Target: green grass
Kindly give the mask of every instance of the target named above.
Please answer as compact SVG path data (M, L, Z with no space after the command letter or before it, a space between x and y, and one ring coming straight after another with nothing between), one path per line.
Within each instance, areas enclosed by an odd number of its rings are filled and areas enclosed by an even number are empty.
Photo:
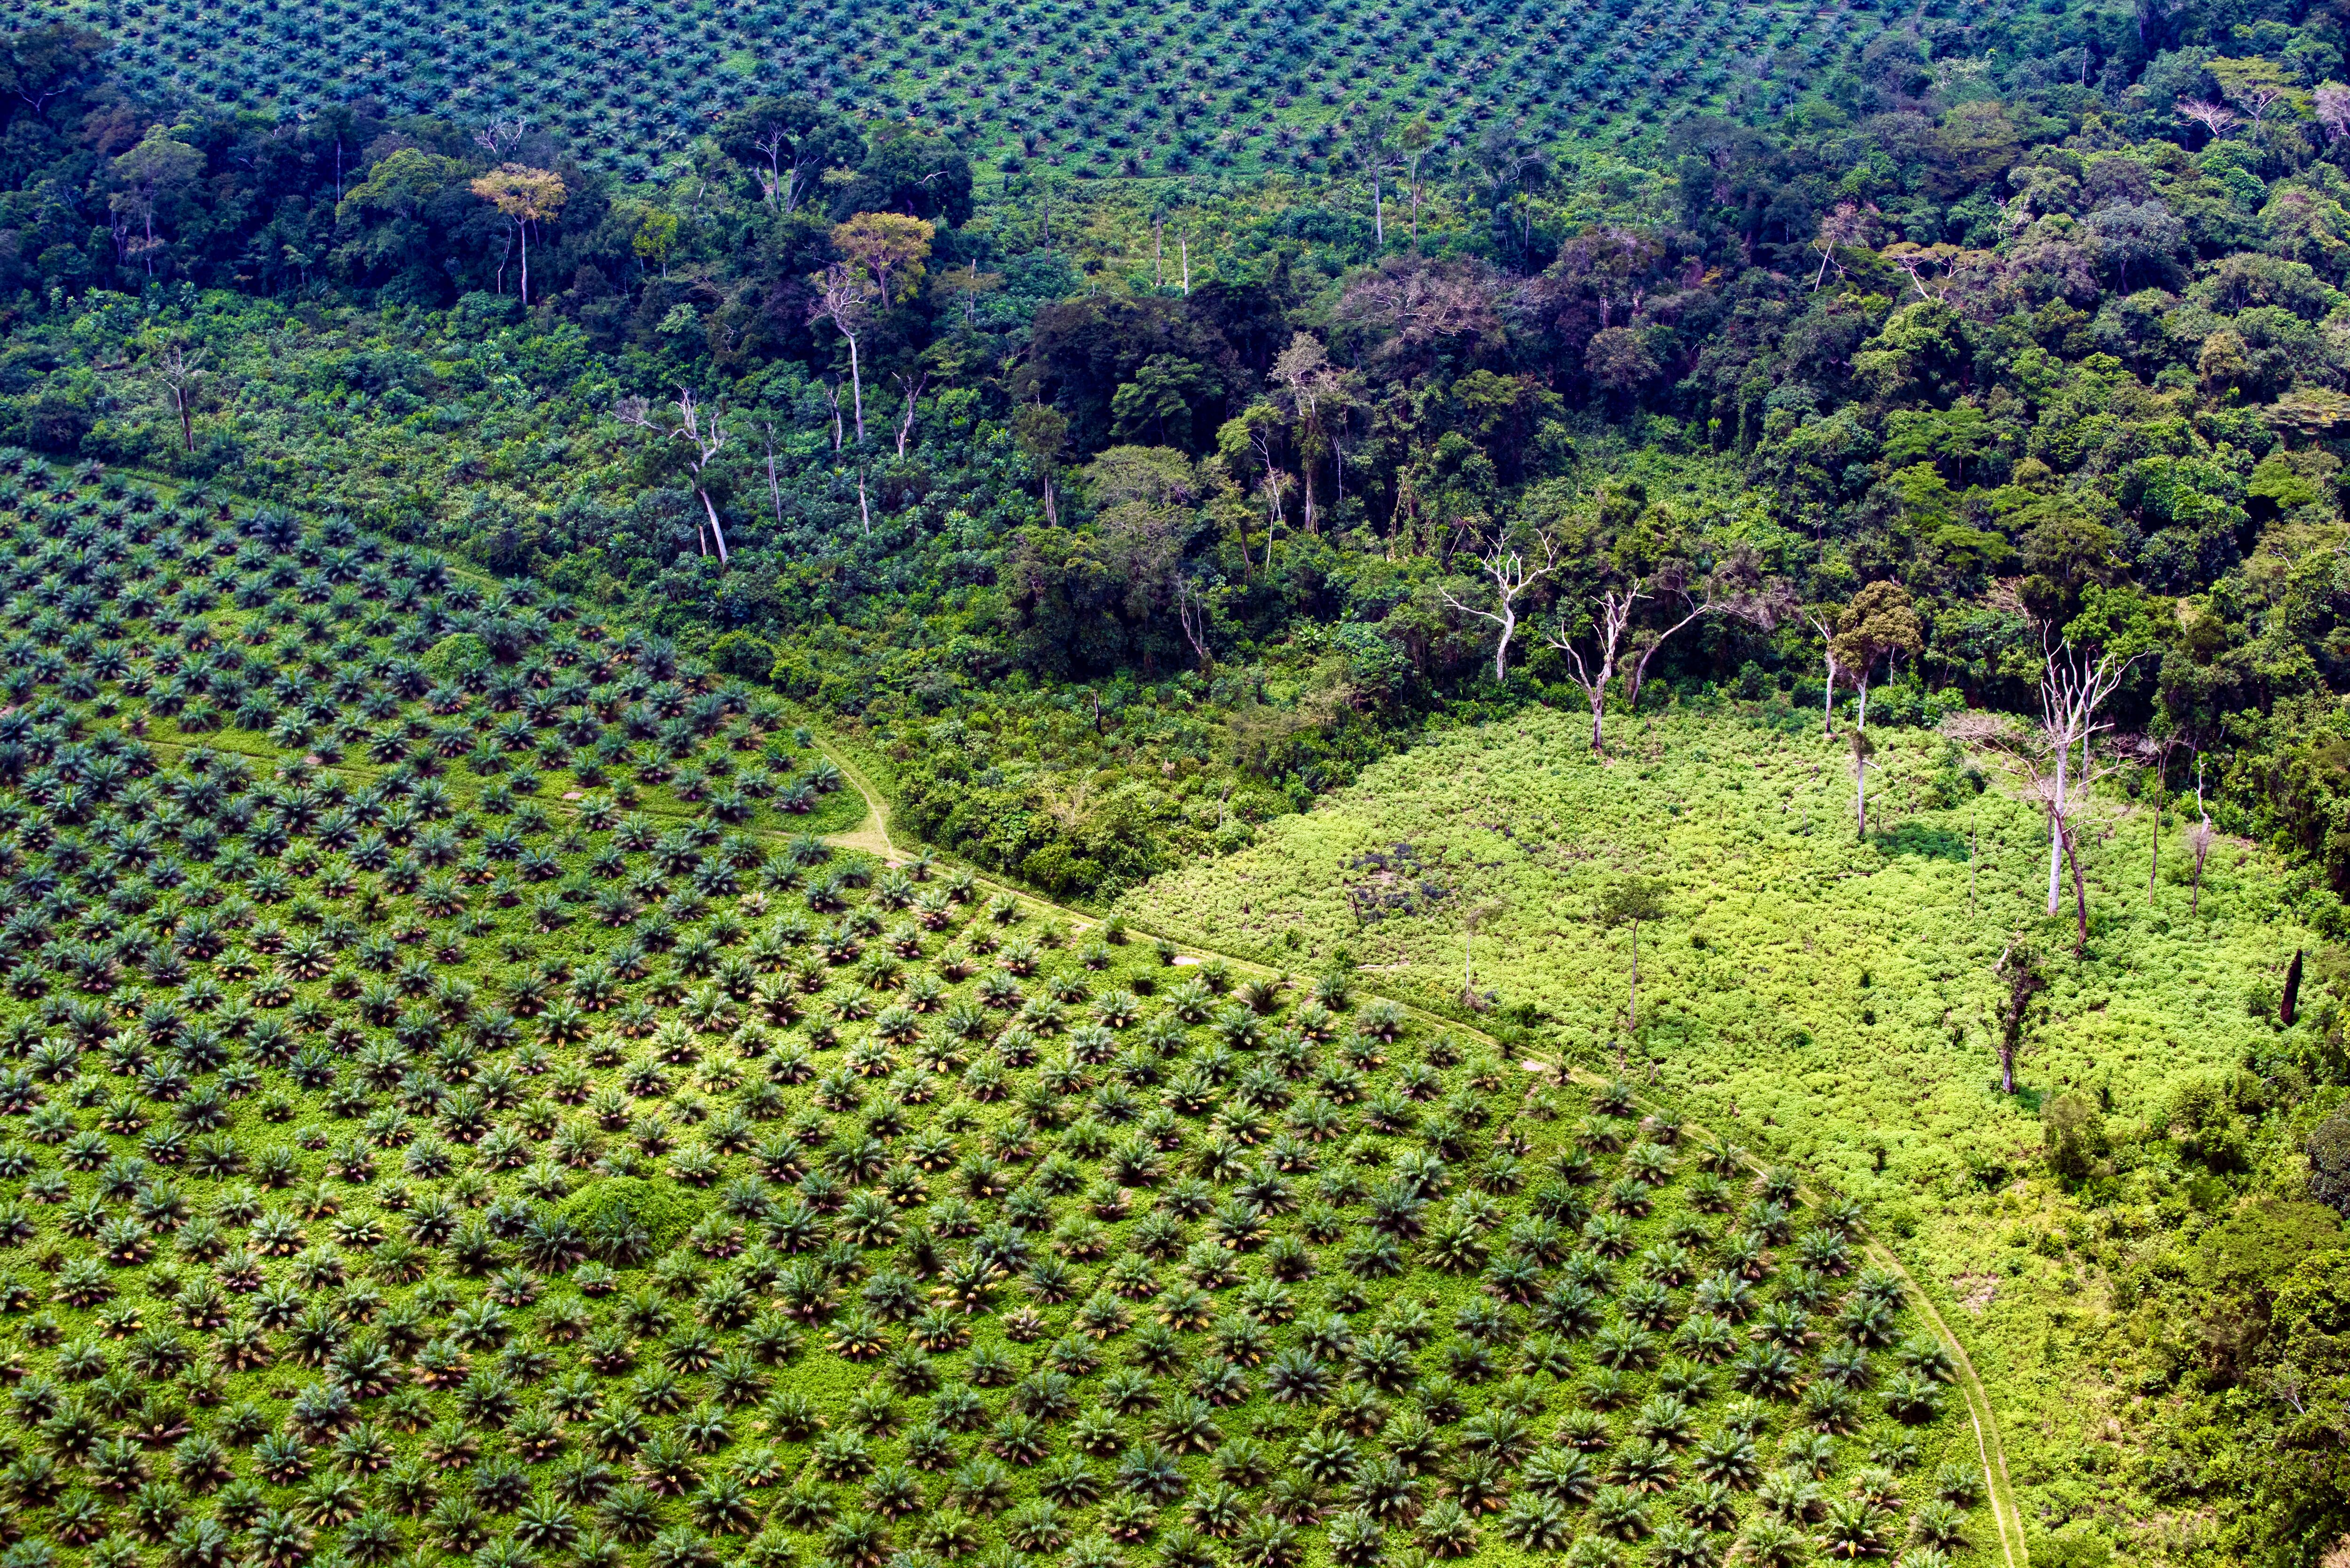
M1303 815L1268 825L1255 847L1155 880L1119 906L1136 919L1273 961L1309 968L1344 947L1382 989L1448 1002L1460 997L1466 910L1493 905L1476 938L1475 983L1505 1018L1522 1005L1541 1014L1532 1034L1572 1060L1611 1066L1627 995L1628 932L1600 930L1589 919L1601 888L1630 872L1665 878L1673 916L1641 933L1640 1033L1627 1046L1633 1079L1766 1158L1792 1161L1863 1199L1970 1348L2017 1455L2028 1515L2096 1511L2100 1474L2131 1451L2153 1410L2133 1407L2112 1333L2127 1314L2110 1290L2126 1262L2106 1241L2197 1229L2199 1210L2229 1200L2164 1140L2175 1090L2277 1044L2273 999L2287 958L2317 940L2296 920L2293 885L2272 857L2224 837L2212 853L2194 917L2180 819L2165 822L2161 877L2148 902L2149 810L2104 800L2086 861L2093 932L2086 961L2069 959L2070 919L2044 919L2045 827L1995 779L1977 795L1939 735L1880 728L1869 843L1856 841L1848 753L1821 738L1816 716L1723 708L1613 722L1614 759L1591 761L1585 718L1535 710L1507 722L1438 734ZM2119 1175L2069 1192L2039 1173L2039 1105L2066 1089L2101 1096L2125 1158ZM1991 967L2018 935L2050 950L2052 983L2019 1066L2020 1095L1998 1094ZM1371 896L1413 906L1357 912Z

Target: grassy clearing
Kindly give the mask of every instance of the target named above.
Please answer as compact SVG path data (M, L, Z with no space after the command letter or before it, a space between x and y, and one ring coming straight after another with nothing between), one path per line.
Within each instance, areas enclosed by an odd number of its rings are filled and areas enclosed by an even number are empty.
M1121 906L1136 918L1298 967L1347 949L1383 989L1442 1000L1460 997L1468 911L1491 905L1474 939L1474 985L1500 1017L1541 1015L1534 1032L1575 1060L1611 1065L1627 997L1629 933L1599 929L1589 918L1601 888L1628 872L1664 877L1673 915L1641 932L1639 1033L1626 1044L1634 1079L1765 1157L1797 1163L1869 1203L1883 1233L1936 1293L1992 1388L2033 1519L2070 1518L2136 1454L2146 1410L2122 1371L2137 1353L2114 1332L2128 1305L2113 1286L2134 1239L2190 1238L2232 1199L2166 1138L2179 1086L2227 1072L2276 1042L2275 986L2296 947L2315 947L2280 865L2248 845L2223 839L2209 861L2195 916L2180 821L2165 823L2161 875L2148 901L2151 811L2108 804L2087 867L2093 939L2085 962L2069 958L2070 921L2043 919L2047 846L2037 814L1994 787L1978 794L1939 736L1882 730L1869 843L1856 841L1848 753L1820 736L1816 717L1752 710L1652 716L1616 726L1617 757L1592 762L1585 720L1552 711L1434 737L1305 815L1270 825L1254 848L1154 881ZM1993 963L2014 936L2034 935L2051 953L2050 978L2011 1099L1997 1093ZM2119 1147L2108 1173L2067 1191L2038 1172L2044 1100L2074 1088L2101 1100Z

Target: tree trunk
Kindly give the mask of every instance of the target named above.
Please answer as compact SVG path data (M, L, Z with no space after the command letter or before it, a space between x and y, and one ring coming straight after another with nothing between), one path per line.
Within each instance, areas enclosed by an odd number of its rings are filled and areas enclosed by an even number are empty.
M858 344L856 336L844 333L847 340L851 357L853 398L857 438L859 445L863 445L866 434L862 413L861 376Z
M780 491L773 447L773 430L771 423L766 426L766 461L767 475L770 481L771 501L776 522L780 528L784 520L780 499Z
M1630 1031L1637 1032L1637 997L1638 975L1638 921L1635 920L1630 925L1631 957L1627 1002L1627 1026Z
M2074 957L2078 959L2085 957L2087 937L2085 883L2078 857L2074 835L2062 826L2060 817L2060 838L2065 861L2070 870L2076 907L2076 936Z
M1506 654L1513 635L1516 618L1512 601L1506 595L1502 601L1500 630L1494 662L1495 678L1497 686L1504 684L1506 678Z
M2059 745L2054 791L2050 808L2052 834L2045 913L2052 918L2058 913L2061 906L2060 873L2064 836L2063 818L2070 750L2069 737L2061 737Z
M2002 1071L2002 1093L2012 1096L2015 1094L2014 1069L2015 1045L2012 1039L2002 1036L1998 1047L1998 1056Z
M174 394L174 404L183 429L183 450L189 453L192 452L192 414L187 395L183 392Z
M1856 807L1857 837L1865 844L1866 834L1866 777L1867 763L1867 753L1856 748Z
M520 290L521 301L527 309L529 304L528 286L527 226L518 221L517 225L519 233L521 251L520 281Z
M717 543L719 557L723 566L729 564L729 552L713 503L707 490L697 483L696 492L705 507L710 528Z
M1375 218L1375 243L1378 248L1384 249L1383 203L1382 199L1382 182L1375 176L1373 182Z
M1607 672L1603 671L1600 680L1593 684L1589 690L1592 726L1592 750L1595 754L1604 754L1603 732L1605 696L1605 682L1607 678Z
M1866 711L1868 685L1865 664L1858 684L1858 698L1853 746L1856 763L1857 836L1865 844L1866 833L1866 776L1869 753L1866 735Z

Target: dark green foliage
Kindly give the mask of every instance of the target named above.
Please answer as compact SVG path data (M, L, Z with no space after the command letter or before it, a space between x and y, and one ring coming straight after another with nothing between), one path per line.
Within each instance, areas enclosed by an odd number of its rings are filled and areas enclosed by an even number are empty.
M2337 1112L2319 1124L2310 1134L2304 1146L2311 1169L2310 1187L2313 1197L2350 1219L2350 1113Z
M2051 1097L2043 1106L2042 1115L2043 1150L2050 1169L2062 1178L2076 1180L2091 1176L2108 1147L2104 1120L2093 1097L2072 1090Z

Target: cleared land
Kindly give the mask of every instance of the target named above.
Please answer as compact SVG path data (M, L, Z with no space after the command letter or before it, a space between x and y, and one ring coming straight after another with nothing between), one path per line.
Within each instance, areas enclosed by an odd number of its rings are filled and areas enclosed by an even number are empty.
M2233 1200L2169 1132L2176 1106L2276 1039L2277 989L2294 950L2318 943L2296 920L2293 886L2270 857L2223 838L2209 857L2198 902L2179 815L2168 816L2151 901L2152 811L2108 802L2086 862L2092 935L2086 961L2069 959L2070 917L2043 920L2047 846L2040 816L1991 782L1979 795L1939 735L1882 729L1869 843L1856 842L1849 757L1811 714L1725 710L1616 722L1613 761L1589 760L1587 720L1545 711L1435 737L1305 815L1273 824L1254 848L1159 879L1125 901L1132 916L1304 970L1346 947L1379 985L1438 1000L1460 995L1467 911L1486 908L1474 944L1475 985L1546 1015L1535 1032L1573 1059L1609 1070L1627 1000L1630 935L1590 921L1600 890L1627 871L1659 876L1671 886L1672 917L1641 931L1641 1031L1629 1050L1632 1078L1767 1158L1799 1163L1866 1202L1882 1235L1929 1286L1990 1384L2027 1505L2076 1495L2130 1445L2135 1401L2110 1369L2136 1353L2111 1336L2131 1308L2117 1282L2132 1237L2193 1234ZM2068 1088L2096 1097L2128 1147L2117 1173L2066 1192L2041 1171L2042 1104ZM1995 961L2020 933L2051 954L2012 1099L1997 1093Z

